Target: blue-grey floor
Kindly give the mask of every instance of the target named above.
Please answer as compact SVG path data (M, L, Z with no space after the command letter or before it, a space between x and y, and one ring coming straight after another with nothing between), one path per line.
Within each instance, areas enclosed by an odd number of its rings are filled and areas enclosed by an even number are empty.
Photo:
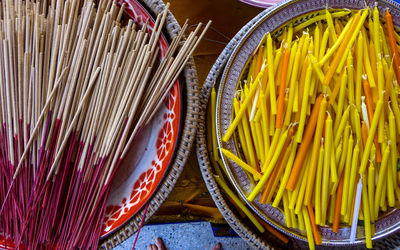
M195 249L205 250L209 249L211 250L213 245L219 242L222 244L223 249L250 249L244 240L238 237L214 237L211 226L209 222L190 222L188 223L161 224L147 225L142 228L135 249L142 250L147 250L147 246L151 243L158 237L162 238L168 250ZM134 235L128 239L116 248L118 250L132 249L132 248L136 235Z

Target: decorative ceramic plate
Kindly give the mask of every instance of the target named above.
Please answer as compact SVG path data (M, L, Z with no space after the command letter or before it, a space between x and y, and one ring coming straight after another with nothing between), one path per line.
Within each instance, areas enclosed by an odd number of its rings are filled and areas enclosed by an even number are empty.
M110 193L101 235L102 239L111 234L131 219L151 197L162 180L170 164L178 137L180 120L181 104L180 86L177 80L164 102L153 119L141 132L115 175ZM128 17L134 19L136 23L144 25L148 19L148 30L152 31L154 24L154 20L148 12L135 0L119 0L118 4L127 3L126 13ZM161 57L163 57L168 49L168 43L163 35L160 40L160 45Z
M291 21L296 21L295 26L303 22L315 15L315 12L323 10L328 6L333 9L360 9L364 8L366 4L373 7L375 2L371 0L362 1L356 0L298 0L296 1L286 1L270 8L254 25L249 31L244 34L242 39L231 55L224 71L218 93L216 112L217 118L217 135L219 146L225 148L238 155L238 146L234 135L227 143L222 143L221 136L225 134L232 120L232 109L233 97L237 88L237 85L251 55L259 43L265 33L270 32L274 34L282 31L282 27ZM254 201L248 204L255 212L267 222L282 232L292 237L306 241L306 237L298 230L287 228L285 222L284 215L282 211L269 205L259 203L260 195L258 195ZM247 176L243 169L232 161L226 158L221 154L225 167L227 170L231 181L244 201L254 187ZM390 234L400 228L400 210L394 209L382 216L375 224L375 235L373 239L381 238ZM350 227L341 227L338 233L334 233L329 227L320 227L320 232L324 245L351 245L349 240L350 236ZM394 23L398 28L400 25L400 5L390 0L379 1L379 10L382 16L388 7L391 11ZM355 244L361 244L365 238L363 230L358 230L358 233Z

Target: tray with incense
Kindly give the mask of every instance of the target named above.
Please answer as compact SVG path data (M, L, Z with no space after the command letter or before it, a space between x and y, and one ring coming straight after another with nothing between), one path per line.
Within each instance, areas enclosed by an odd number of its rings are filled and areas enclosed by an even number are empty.
M216 135L220 156L231 182L244 201L267 222L282 232L299 240L308 241L310 248L315 248L314 243L329 246L355 246L365 241L367 247L372 247L372 240L384 239L399 228L400 219L398 193L397 158L398 160L396 113L398 109L397 75L398 45L399 5L390 1L371 2L345 1L287 1L268 10L257 21L251 29L245 32L229 59L220 83L216 105Z
M178 78L207 28L201 32L200 26L183 41L183 35L187 24L168 46L161 33L168 15L168 8L164 8L155 21L135 2L91 1L10 1L1 3L1 87L1 192L0 229L3 247L54 248L96 248L100 238L111 233L130 220L151 195L160 183L175 153L182 111L180 107L182 99ZM124 17L125 9L134 19ZM122 210L114 209L122 205Z

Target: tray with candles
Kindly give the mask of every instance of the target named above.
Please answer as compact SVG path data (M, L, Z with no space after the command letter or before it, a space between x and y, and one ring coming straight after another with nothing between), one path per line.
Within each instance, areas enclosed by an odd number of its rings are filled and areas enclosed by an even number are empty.
M400 123L399 88L400 70L399 45L400 5L391 1L340 1L287 1L271 8L244 34L232 53L225 67L215 99L215 133L212 149L219 152L221 162L231 183L242 198L253 211L278 230L294 238L308 242L310 249L316 245L335 246L356 246L361 243L372 249L373 241L387 236L400 228L400 176L398 171Z

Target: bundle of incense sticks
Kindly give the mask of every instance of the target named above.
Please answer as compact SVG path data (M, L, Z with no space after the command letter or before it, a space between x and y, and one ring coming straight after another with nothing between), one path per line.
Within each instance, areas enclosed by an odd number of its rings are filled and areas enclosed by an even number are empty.
M0 230L3 243L12 242L15 247L23 245L32 249L52 247L72 249L78 248L85 249L97 247L106 203L113 175L139 132L150 121L173 85L210 24L200 33L201 24L183 40L187 21L178 36L174 39L160 63L159 38L166 19L168 6L157 18L153 32L147 32L147 25L138 28L131 19L124 26L121 21L125 6L119 8L111 1L101 0L97 4L93 1L69 0L35 1L7 0L1 2L0 91L1 108L0 153L0 199L1 203L0 218Z

